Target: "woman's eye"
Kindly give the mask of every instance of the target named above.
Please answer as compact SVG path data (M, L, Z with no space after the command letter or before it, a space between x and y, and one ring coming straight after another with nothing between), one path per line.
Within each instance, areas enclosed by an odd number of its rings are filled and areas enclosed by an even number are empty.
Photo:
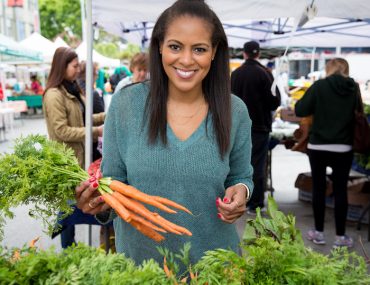
M194 48L194 51L197 53L203 53L207 51L205 48L201 47L198 47Z
M169 45L169 48L172 50L176 51L180 50L180 46L178 45L173 44Z

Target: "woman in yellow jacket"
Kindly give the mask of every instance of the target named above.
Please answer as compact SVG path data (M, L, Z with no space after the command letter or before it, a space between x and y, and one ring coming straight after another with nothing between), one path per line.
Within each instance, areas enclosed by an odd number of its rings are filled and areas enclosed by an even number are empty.
M80 71L78 57L74 50L70 48L61 47L56 50L54 55L50 72L43 100L43 109L45 116L48 132L50 139L64 143L73 149L78 160L81 166L84 167L84 156L85 128L84 124L85 116L85 100L82 91L78 85L76 80ZM105 113L93 114L93 125L102 125L104 121ZM102 135L102 126L93 127L93 140L97 141L98 137Z
M51 140L62 142L73 149L81 167L84 167L85 137L85 99L81 90L76 81L80 70L77 53L71 48L60 47L55 52L43 99L43 110L47 126L48 135ZM105 113L93 114L93 124L97 126L92 128L93 140L97 141L98 137L102 135L103 125ZM61 235L63 248L70 246L74 241L74 226L66 226Z

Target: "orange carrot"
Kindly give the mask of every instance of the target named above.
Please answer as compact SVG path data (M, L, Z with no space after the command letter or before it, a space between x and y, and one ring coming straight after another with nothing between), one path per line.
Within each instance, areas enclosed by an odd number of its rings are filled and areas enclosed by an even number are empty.
M121 218L127 222L129 222L131 221L131 217L129 211L122 205L117 201L115 197L114 197L110 194L102 194L102 196L105 202L114 209Z
M145 219L144 218L134 214L135 213L130 213L130 214L132 217L132 219L140 223L141 223L146 226L153 229L153 230L165 233L167 233L167 231L162 228L159 227L153 224L149 221Z
M151 197L151 196L140 191L134 187L121 182L116 180L114 180L109 185L110 189L111 189L120 193L124 195L135 199L142 202L156 207L166 212L171 213L177 213L177 212L162 204Z
M34 248L36 244L36 243L40 238L41 237L36 237L36 238L32 240L29 242L29 246L30 248Z
M167 265L166 259L165 255L164 257L163 268L165 273L168 278L171 278L173 275L171 271L169 269Z
M21 255L19 250L17 249L16 249L13 254L12 257L12 261L16 262L17 261L21 259Z
M192 212L190 210L183 206L173 201L163 197L159 196L152 196L152 198L153 198L157 201L168 206L170 206L177 209L181 210L190 214L192 214Z
M163 222L162 227L165 228L163 224L165 224L171 227L175 230L181 233L185 234L189 236L192 236L192 233L190 231L183 227L173 223L160 216L158 213L154 213L155 216L162 222Z
M181 232L180 232L176 230L171 226L167 224L160 221L157 217L160 214L155 214L147 209L144 205L137 201L133 199L127 197L118 192L113 192L112 195L123 205L133 212L154 223L155 223L161 227L166 231L181 235Z
M148 237L152 239L157 242L160 242L164 240L165 239L162 235L158 233L154 230L134 220L132 220L131 219L130 224L143 234Z

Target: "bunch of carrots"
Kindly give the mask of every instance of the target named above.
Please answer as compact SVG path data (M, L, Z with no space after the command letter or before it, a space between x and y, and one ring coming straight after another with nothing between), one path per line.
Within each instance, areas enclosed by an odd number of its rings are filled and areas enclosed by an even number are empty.
M171 200L158 196L147 195L134 187L110 178L105 178L101 176L100 167L101 159L92 163L88 170L91 182L95 180L99 182L98 190L101 194L104 200L123 220L131 225L143 234L157 242L163 241L166 238L158 232L192 236L192 233L184 227L180 226L169 221L158 214L147 209L144 204L147 204L155 207L165 212L173 214L177 213L173 208L192 214L187 208Z

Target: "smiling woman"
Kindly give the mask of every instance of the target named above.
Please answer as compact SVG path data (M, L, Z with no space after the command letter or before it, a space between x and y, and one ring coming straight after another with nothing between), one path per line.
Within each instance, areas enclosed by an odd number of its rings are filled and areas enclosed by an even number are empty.
M170 219L186 227L193 233L192 237L168 235L162 245L172 251L182 247L185 242L191 241L190 261L196 261L208 250L219 248L228 248L238 251L239 240L234 223L245 211L245 204L253 187L250 160L251 143L250 138L251 123L246 106L242 101L231 95L230 90L228 47L227 40L220 20L203 0L179 0L161 14L153 29L149 53L151 82L138 83L124 88L114 97L105 123L104 134L102 171L105 176L111 176L133 186L150 195L165 197L188 207L195 215L191 216L179 213ZM111 211L109 217L114 219L117 251L124 253L138 262L151 258L163 261L153 241L141 235ZM93 210L87 204L96 194L96 188L86 182L76 189L78 196L78 206L87 213L103 212L110 208L100 201Z

